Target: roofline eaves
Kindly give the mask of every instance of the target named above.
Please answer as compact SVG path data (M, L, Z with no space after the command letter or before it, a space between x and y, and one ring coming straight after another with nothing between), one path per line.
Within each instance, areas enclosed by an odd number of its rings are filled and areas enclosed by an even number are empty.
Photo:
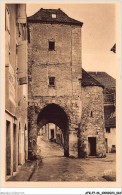
M70 22L66 22L52 21L47 21L39 20L35 20L27 19L27 22L30 23L37 23L50 24L59 24L70 25L81 26L82 28L83 24L82 22L76 23Z

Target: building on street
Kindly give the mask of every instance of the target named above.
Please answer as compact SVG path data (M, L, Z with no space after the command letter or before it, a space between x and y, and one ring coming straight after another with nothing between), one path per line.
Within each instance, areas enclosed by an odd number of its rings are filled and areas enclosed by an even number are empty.
M88 72L90 75L102 84L104 85L103 96L104 94L104 107L105 125L105 132L106 148L106 152L115 152L116 150L116 80L112 77L106 73L104 72Z
M96 162L104 162L97 158L105 158L107 153L116 152L116 80L105 72L95 72L85 71L83 67L82 50L82 34L83 22L74 19L70 17L60 9L41 9L33 15L28 17L26 15L26 4L5 4L5 112L6 134L5 144L6 146L6 181L12 181L11 178L17 178L15 173L18 172L20 165L23 169L18 179L23 179L21 175L23 171L28 173L23 181L27 180L30 181L44 179L53 181L53 174L57 177L51 166L54 168L56 163L57 171L60 164L62 165L61 169L63 174L66 161L69 171L73 164L75 168L76 158L85 158L90 156L95 157ZM111 163L111 167L113 166L112 162L116 163L112 153L107 155L112 159ZM78 172L80 181L82 181L81 172L77 168ZM70 180L66 173L64 181L71 181ZM43 162L45 163L43 168L39 165ZM46 171L48 167L52 175ZM102 163L102 172L104 168L104 163ZM76 174L76 170L74 169L72 174ZM60 157L72 157L69 159ZM78 160L79 166L82 161ZM59 177L58 179L62 181L64 180ZM56 156L58 159L51 158ZM31 170L32 166L35 173ZM87 177L88 181L92 178ZM91 162L95 161L93 157ZM114 172L114 181L115 179L115 170ZM77 182L77 174L75 179ZM53 164L50 166L50 161Z
M62 130L64 139L64 155L67 156L71 155L78 157L84 157L89 155L101 157L105 157L106 153L105 133L104 124L104 105L103 92L104 86L87 73L81 67L82 63L81 52L82 43L81 34L83 23L73 19L68 16L60 9L40 9L37 13L27 18L28 28L28 100L29 104L28 109L29 133L29 159L36 158L37 138L38 132L42 127L48 123L53 123Z
M6 4L5 7L5 111L6 133L6 176L12 176L14 172L17 172L18 166L24 164L28 157L28 133L27 110L27 103L28 99L27 92L27 34L26 11L26 4Z
M6 92L5 107L6 135L6 176L10 176L17 172L19 165L23 165L27 159L35 159L37 155L38 136L40 136L47 140L54 142L63 146L64 150L64 156L86 157L89 156L106 157L106 152L116 152L116 146L116 86L114 78L104 72L86 72L82 67L82 37L81 39L83 23L79 21L75 20L70 17L60 9L41 9L33 15L27 18L26 13L26 4L5 4L5 63L5 94Z

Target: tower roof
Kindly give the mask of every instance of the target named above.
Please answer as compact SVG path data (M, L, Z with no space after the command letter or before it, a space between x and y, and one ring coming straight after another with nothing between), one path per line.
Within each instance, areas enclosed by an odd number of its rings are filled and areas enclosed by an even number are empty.
M71 18L60 9L45 9L41 8L40 10L33 15L27 18L27 21L33 23L49 23L56 24L54 23L58 24L56 23L71 25L76 25L81 26L84 24L81 22Z
M88 74L91 76L103 85L106 87L104 88L115 88L116 86L116 81L113 77L109 75L105 72L94 72L88 71Z
M82 86L99 86L104 88L104 86L91 76L83 69L82 70Z

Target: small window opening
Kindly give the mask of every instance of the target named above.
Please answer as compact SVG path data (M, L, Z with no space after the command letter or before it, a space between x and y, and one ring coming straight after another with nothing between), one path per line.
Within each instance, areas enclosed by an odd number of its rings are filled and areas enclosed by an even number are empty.
M116 153L116 145L112 145L111 150L112 153Z
M55 86L55 77L49 77L49 86Z
M49 41L49 50L51 51L55 50L55 42L53 41Z
M25 125L25 129L23 130L27 130L26 123Z
M52 18L56 18L56 14L52 14Z
M110 128L108 126L106 129L106 133L110 133Z
M16 43L16 54L18 54L18 45Z
M21 129L20 122L19 123L19 131Z
M91 110L91 117L93 117L93 112Z
M114 145L112 145L112 147L117 147Z

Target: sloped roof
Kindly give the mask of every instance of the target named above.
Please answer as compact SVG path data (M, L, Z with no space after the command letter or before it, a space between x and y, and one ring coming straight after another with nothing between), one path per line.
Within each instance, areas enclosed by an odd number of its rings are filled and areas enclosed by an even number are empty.
M105 72L89 72L88 70L88 74L91 76L103 85L106 87L104 88L115 88L116 86L116 80Z
M36 22L43 23L61 23L65 24L82 26L84 24L81 22L71 18L60 9L45 9L41 8L40 10L33 15L27 18L27 21L33 23L38 23ZM52 14L56 14L56 18L52 18Z
M112 104L114 105L116 101L116 80L105 72L89 72L87 73L103 85L104 85L104 88L105 86L103 93L104 91L104 104Z
M82 86L99 86L104 88L104 86L91 76L83 69L82 70L82 83L81 81Z
M111 52L112 50L115 54L116 52L116 44L114 44L115 45L111 48Z
M116 119L115 115L116 115L115 111L115 107L113 106L104 106L104 110L105 122L105 127L115 128L116 126Z

